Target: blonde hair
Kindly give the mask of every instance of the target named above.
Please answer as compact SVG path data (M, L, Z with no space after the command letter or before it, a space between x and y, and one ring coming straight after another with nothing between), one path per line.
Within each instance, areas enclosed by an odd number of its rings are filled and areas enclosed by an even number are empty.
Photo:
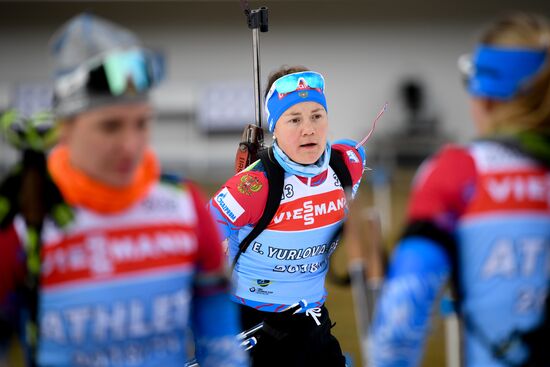
M527 131L550 134L550 24L547 19L539 15L524 13L514 13L498 20L487 29L480 38L480 42L486 45L543 49L547 51L546 61L542 69L529 84L526 89L521 92L513 99L496 105L490 116L490 125L494 133L515 133Z

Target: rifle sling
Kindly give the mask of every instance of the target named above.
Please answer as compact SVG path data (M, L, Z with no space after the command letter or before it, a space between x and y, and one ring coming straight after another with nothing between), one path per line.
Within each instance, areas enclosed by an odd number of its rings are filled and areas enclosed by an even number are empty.
M269 185L266 206L262 215L258 222L251 232L247 235L239 245L239 249L233 261L231 270L233 271L241 254L245 252L254 239L268 226L278 210L283 193L284 183L284 170L276 160L273 155L273 147L259 151L258 155L264 167ZM352 186L352 179L348 169L340 152L332 150L329 165L335 172L341 184L345 191ZM341 234L343 227L343 223L337 230L334 237L331 242L335 240Z

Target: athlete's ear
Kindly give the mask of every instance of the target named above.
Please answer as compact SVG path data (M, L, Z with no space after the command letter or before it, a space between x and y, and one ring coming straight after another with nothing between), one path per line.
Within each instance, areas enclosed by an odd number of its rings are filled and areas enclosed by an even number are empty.
M59 121L57 123L57 127L59 135L59 142L62 143L66 143L70 136L73 129L74 121L74 119L69 119L65 120Z

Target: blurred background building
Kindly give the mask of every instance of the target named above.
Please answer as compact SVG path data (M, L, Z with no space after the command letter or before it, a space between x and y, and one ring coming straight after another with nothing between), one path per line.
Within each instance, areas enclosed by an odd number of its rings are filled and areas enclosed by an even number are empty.
M379 151L403 147L403 143L387 144L386 138L417 131L417 137L424 136L431 146L415 153L422 155L449 137L456 141L465 141L473 132L456 64L457 57L471 48L477 30L494 15L515 9L550 12L550 2L543 0L497 0L449 2L432 0L406 1L359 0L354 1L250 1L251 7L268 6L270 10L269 33L261 33L262 84L270 71L282 64L301 64L322 72L326 76L331 139L350 137L359 140L369 130L371 122L385 101L389 102L389 109L378 126L374 141L382 140L384 144L373 144L367 149L369 155L379 155ZM20 84L48 82L48 39L56 27L76 13L87 10L121 23L138 33L148 45L165 52L168 69L167 79L154 94L158 115L153 144L165 165L199 179L218 181L230 175L236 146L243 124L253 121L251 34L237 0L213 1L20 1L0 1L0 110L5 109ZM422 114L427 110L437 129L424 125L417 130L412 122L411 109L403 104L407 88L414 95L416 86L420 92ZM14 153L0 142L0 168L13 159ZM398 162L407 162L398 153ZM431 130L432 137L425 136Z
M474 134L461 79L456 67L458 56L472 49L476 33L495 16L514 10L534 11L550 15L550 0L463 0L459 1L423 0L410 1L356 0L293 0L250 1L251 7L268 6L270 31L261 35L262 84L264 88L269 72L283 64L301 64L323 73L326 78L331 140L347 137L359 140L368 132L376 115L386 101L390 107L379 122L373 138L367 145L368 165L374 168L367 175L365 205L375 204L382 213L382 225L389 244L399 227L412 171L422 159L447 141L465 142ZM166 57L167 79L153 94L157 110L157 122L154 128L153 145L165 167L213 187L232 175L235 153L243 127L254 120L253 102L252 39L238 0L140 1L19 1L0 1L0 112L12 105L15 95L39 93L48 94L48 40L54 30L73 15L86 10L120 23L136 32L151 47L163 51ZM333 317L339 324L336 328L345 350L358 354L349 291L334 289L330 298ZM17 158L17 154L0 136L0 174ZM442 365L442 348L431 348L431 366Z

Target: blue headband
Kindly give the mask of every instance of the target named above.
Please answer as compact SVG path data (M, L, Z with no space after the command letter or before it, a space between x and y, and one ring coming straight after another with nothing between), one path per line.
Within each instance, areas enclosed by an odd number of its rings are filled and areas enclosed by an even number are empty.
M326 99L323 91L324 89L324 82L322 77L320 74L313 72L294 73L298 77L302 74L312 73L319 76L322 84L322 88L315 88L297 89L291 92L282 95L276 92L268 94L267 99L265 102L265 110L267 115L268 125L269 132L273 132L276 124L281 115L289 108L296 104L309 101L318 103L323 106L326 111L328 111L326 103ZM284 76L277 80L285 78ZM273 84L277 84L276 80Z
M515 97L526 85L541 69L546 60L547 50L521 48L499 47L480 45L476 50L472 62L473 66L472 74L469 81L468 89L470 94L476 96L500 100L509 100Z

